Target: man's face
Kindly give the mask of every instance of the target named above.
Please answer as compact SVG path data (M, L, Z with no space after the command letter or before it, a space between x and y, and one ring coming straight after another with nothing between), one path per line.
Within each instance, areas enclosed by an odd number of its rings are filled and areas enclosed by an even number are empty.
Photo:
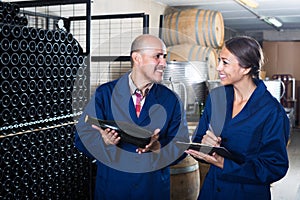
M140 64L142 73L146 79L151 82L161 82L163 79L163 73L166 66L166 50L164 49L156 49L148 48L150 49L145 49L141 50L142 61Z

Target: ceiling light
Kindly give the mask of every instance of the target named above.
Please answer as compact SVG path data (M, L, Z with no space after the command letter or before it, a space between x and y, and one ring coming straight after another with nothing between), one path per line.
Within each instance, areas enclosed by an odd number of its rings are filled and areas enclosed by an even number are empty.
M279 31L283 31L280 28L283 24L278 20L274 17L268 17L259 15L256 11L249 7L253 7L253 6L257 7L258 5L258 4L252 0L233 0L236 2L246 9L247 10L253 14L259 19L270 25L274 28ZM257 4L252 5L251 3L255 3Z
M267 23L274 26L279 28L279 27L283 26L281 25L283 24L274 17L262 17L262 21L263 20Z
M258 7L258 3L256 1L252 0L234 0L240 4L242 4L251 8L257 8Z

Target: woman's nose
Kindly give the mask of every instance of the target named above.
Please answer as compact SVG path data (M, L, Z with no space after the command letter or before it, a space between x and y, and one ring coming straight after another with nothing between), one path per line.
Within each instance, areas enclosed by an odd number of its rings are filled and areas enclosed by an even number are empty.
M219 60L216 70L218 71L222 70L223 64L221 63L223 62Z

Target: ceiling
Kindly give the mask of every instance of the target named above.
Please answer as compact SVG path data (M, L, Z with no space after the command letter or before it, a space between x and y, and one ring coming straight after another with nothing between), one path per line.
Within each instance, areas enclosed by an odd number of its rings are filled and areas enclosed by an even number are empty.
M172 7L181 8L187 8L192 7L206 10L213 10L221 12L224 20L224 24L225 28L238 32L248 32L246 31L260 32L266 30L272 30L285 31L291 29L296 29L300 30L300 0L254 0L259 4L257 8L252 8L250 11L235 1L233 0L153 0L155 1ZM278 29L277 29L263 21L258 18L257 15L261 16L272 17L276 17L283 25Z

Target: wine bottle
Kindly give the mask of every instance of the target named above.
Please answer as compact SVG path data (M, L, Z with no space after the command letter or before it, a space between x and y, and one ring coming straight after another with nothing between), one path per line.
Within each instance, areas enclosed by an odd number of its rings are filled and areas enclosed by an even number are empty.
M22 39L19 43L19 47L22 52L23 52L27 51L28 47L28 42L24 39Z
M3 38L1 42L1 46L4 53L5 52L9 50L11 46L11 44L8 38Z
M29 30L27 26L23 26L21 30L22 34L23 39L24 38L28 38L29 36ZM20 23L21 23L21 22L20 21Z
M27 78L29 71L28 72L28 67L26 66L22 66L20 70L20 75L22 79L23 79Z
M39 29L38 32L38 38L41 42L42 41L45 39L45 35L46 33L44 32L47 32L43 29Z
M26 53L22 53L20 56L20 61L21 65L26 65L28 61L28 57Z

